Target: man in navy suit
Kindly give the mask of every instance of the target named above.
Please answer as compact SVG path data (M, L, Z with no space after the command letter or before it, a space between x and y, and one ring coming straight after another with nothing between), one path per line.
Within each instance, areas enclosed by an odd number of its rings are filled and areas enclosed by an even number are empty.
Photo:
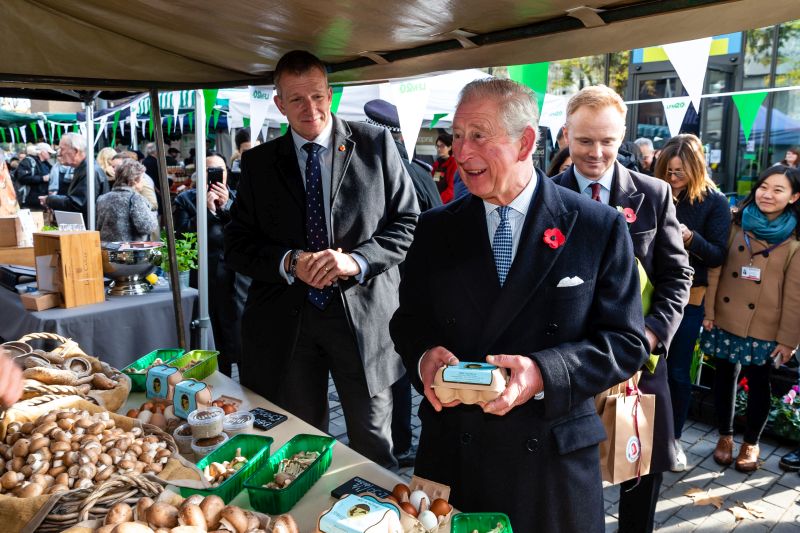
M537 138L537 105L532 91L512 81L489 78L472 82L463 89L454 118L454 154L463 180L472 194L422 214L406 262L406 271L400 287L400 305L391 322L391 335L415 387L427 397L418 410L422 425L415 474L451 486L451 503L463 511L498 511L508 513L515 531L605 531L602 487L597 444L607 437L594 406L594 395L632 375L647 358L637 270L626 222L619 213L554 184L532 165ZM509 384L498 398L483 404L440 403L431 386L438 368L462 361L484 361L510 370Z
M654 287L650 308L645 320L649 352L658 355L666 354L672 338L680 323L689 295L693 271L688 262L673 204L670 189L666 182L627 169L617 161L616 156L625 133L626 106L617 93L605 86L586 87L571 98L568 104L564 134L574 165L553 179L555 183L581 193L599 203L630 210L635 216L629 227L635 253ZM656 396L654 442L649 475L622 483L620 488L619 533L653 531L655 508L664 470L669 470L673 454L673 417L667 377L666 362L661 360L652 368L653 359L649 368L643 370L640 385L642 391Z

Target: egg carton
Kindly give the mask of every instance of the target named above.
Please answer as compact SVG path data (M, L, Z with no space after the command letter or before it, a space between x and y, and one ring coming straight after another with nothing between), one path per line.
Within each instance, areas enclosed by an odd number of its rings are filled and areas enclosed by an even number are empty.
M445 381L443 374L447 367L442 367L436 373L432 387L438 399L443 403L448 403L457 400L464 404L472 404L491 401L497 398L505 389L508 379L507 370L496 366L490 373L491 378L488 384L467 383L451 381Z

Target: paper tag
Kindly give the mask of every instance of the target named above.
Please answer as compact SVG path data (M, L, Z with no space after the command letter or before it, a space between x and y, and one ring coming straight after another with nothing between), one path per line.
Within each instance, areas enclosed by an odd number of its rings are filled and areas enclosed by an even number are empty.
M761 269L757 267L747 266L743 266L741 270L741 279L756 281L760 281L761 275Z

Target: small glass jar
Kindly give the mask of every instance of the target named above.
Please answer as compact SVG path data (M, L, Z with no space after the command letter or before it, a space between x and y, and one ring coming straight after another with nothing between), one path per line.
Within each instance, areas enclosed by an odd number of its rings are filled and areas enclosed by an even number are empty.
M223 431L231 437L237 434L252 432L255 418L254 415L246 411L238 411L233 413L226 415L223 422Z
M213 437L219 435L223 430L223 422L225 415L223 409L213 406L193 411L187 416L187 421L192 430L192 434L195 439L203 439Z

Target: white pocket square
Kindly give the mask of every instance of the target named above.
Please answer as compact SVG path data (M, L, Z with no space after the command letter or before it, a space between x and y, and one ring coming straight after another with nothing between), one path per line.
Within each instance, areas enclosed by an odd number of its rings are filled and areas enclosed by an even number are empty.
M557 286L558 288L565 287L570 287L579 285L585 282L578 276L573 277L566 277L560 280Z

